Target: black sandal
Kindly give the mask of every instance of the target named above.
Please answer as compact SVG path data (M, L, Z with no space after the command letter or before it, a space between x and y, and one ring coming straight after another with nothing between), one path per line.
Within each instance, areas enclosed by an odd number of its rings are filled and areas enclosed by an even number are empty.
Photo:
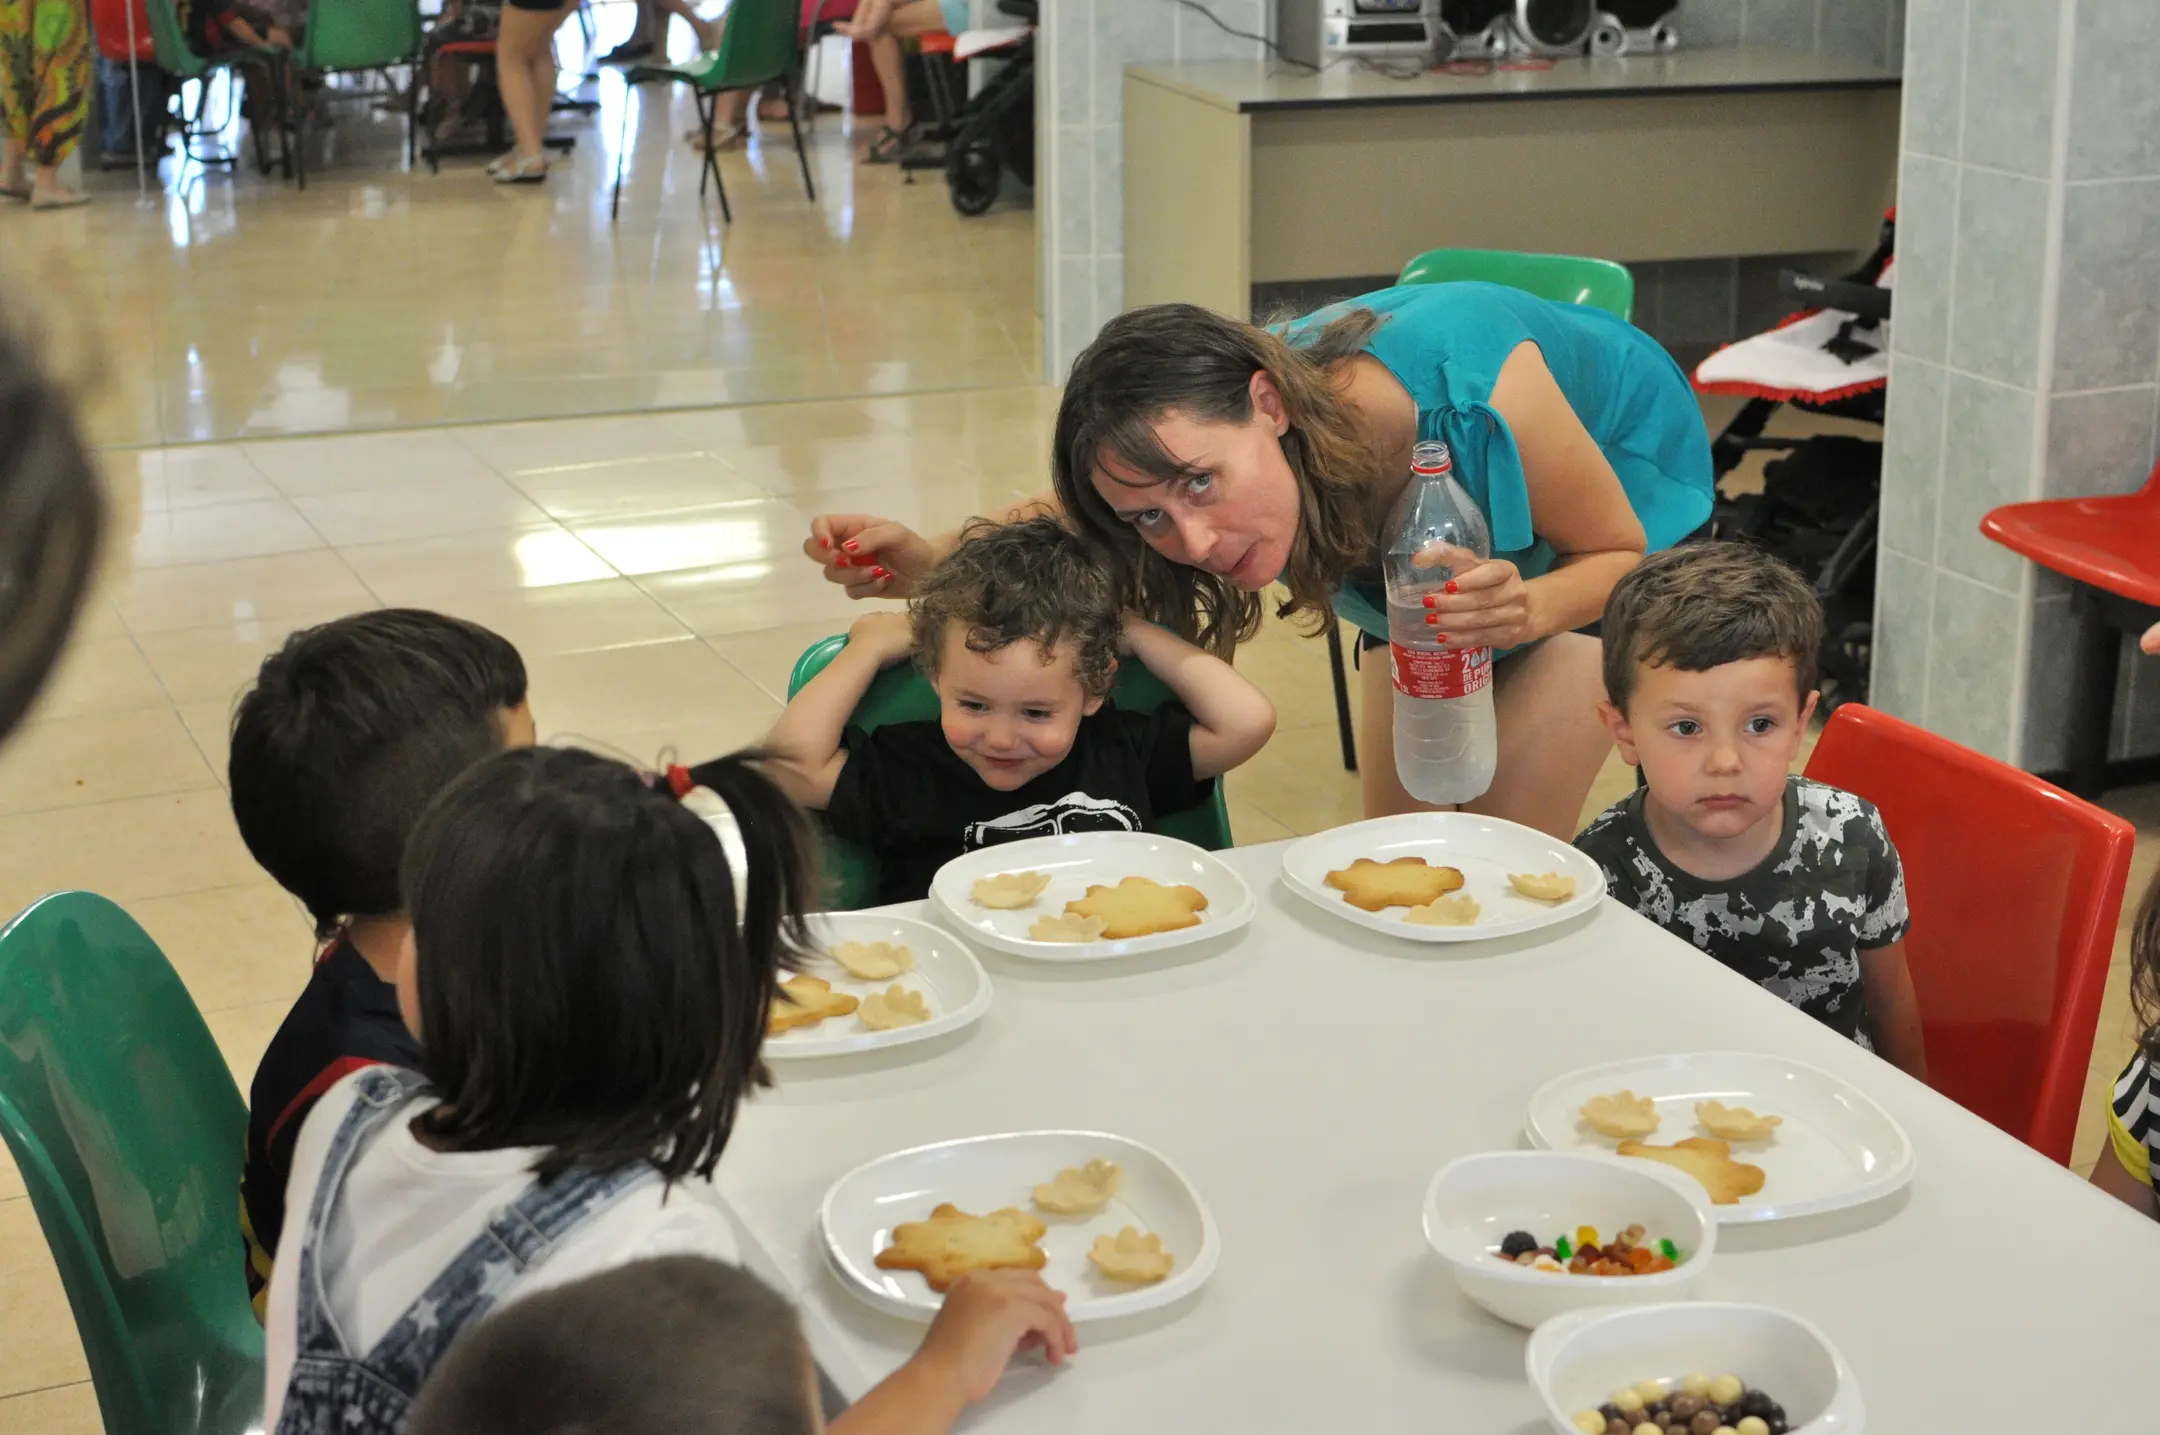
M887 126L880 135L867 149L864 156L865 162L872 164L892 164L897 162L906 139L905 133Z

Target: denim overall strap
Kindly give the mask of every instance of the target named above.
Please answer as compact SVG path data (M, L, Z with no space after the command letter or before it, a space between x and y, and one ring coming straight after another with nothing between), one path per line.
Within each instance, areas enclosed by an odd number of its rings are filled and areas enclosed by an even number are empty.
M367 1355L367 1366L380 1377L413 1394L461 1331L483 1317L528 1271L544 1262L562 1236L630 1191L660 1178L649 1162L638 1161L605 1174L574 1168L545 1183L535 1182L517 1200L495 1212L485 1230L447 1266Z
M354 1083L356 1100L335 1133L317 1184L300 1245L296 1307L296 1356L350 1354L325 1298L318 1265L318 1252L354 1159L401 1109L429 1090L424 1078L416 1073L389 1066L367 1068Z

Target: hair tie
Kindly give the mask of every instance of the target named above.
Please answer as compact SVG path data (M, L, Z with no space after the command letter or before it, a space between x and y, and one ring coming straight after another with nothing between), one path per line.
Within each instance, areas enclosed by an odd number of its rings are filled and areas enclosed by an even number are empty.
M746 922L749 878L747 848L739 821L724 799L709 787L696 784L686 768L672 764L666 771L668 786L682 806L703 820L714 833L722 847L732 880L738 928Z

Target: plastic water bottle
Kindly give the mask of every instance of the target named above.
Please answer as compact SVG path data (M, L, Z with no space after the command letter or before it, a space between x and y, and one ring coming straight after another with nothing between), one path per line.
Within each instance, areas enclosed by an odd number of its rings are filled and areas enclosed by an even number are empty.
M1491 688L1491 648L1446 648L1437 640L1444 627L1429 623L1425 600L1473 561L1458 554L1456 563L1434 562L1430 551L1442 547L1467 551L1480 561L1491 556L1489 527L1482 513L1452 475L1452 460L1445 443L1427 441L1414 446L1410 481L1388 517L1385 574L1394 700L1394 748L1397 774L1410 796L1432 804L1460 804L1482 795L1492 785L1498 747Z

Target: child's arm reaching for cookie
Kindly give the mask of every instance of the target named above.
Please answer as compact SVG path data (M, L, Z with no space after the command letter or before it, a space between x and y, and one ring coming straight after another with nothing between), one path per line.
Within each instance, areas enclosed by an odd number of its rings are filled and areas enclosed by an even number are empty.
M1126 616L1119 646L1161 680L1192 715L1191 760L1195 779L1215 778L1249 760L1271 738L1277 718L1268 696L1228 664L1173 633L1135 615Z
M841 738L855 709L880 671L908 657L912 646L912 627L905 613L883 612L862 617L849 627L847 645L790 700L767 740L777 756L768 769L775 781L798 803L817 810L827 807L847 757Z
M988 1395L1015 1354L1039 1347L1052 1365L1060 1365L1078 1349L1074 1330L1064 1311L1065 1298L1030 1271L986 1271L966 1275L952 1288L916 1355L831 1423L830 1435L944 1435L965 1408Z

